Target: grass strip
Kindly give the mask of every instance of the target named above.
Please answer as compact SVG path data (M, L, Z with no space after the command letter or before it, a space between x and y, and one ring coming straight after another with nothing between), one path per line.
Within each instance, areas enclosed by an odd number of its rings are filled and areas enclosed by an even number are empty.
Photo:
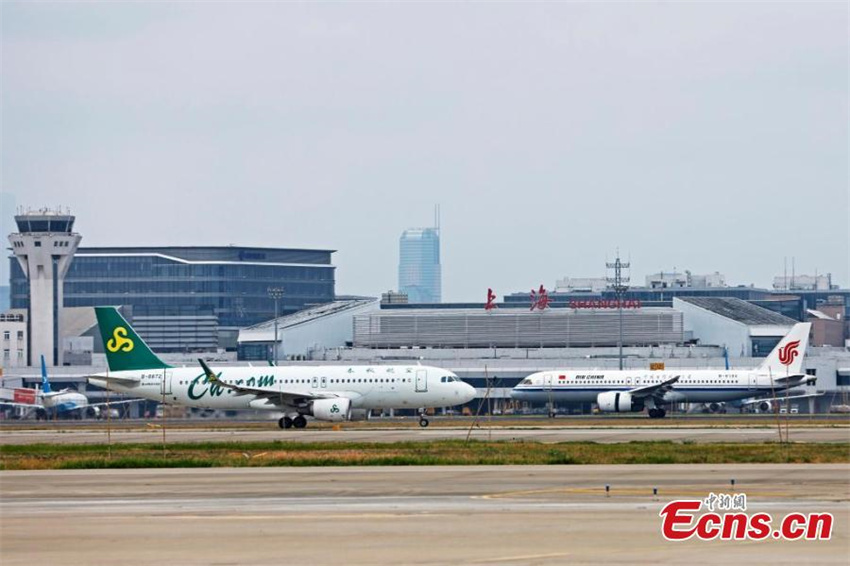
M850 463L850 443L785 444L769 443L714 443L710 444L678 443L667 441L606 444L587 442L544 443L521 441L479 441L440 440L431 442L364 443L327 442L309 443L280 441L262 442L215 442L170 444L164 452L161 446L147 444L120 444L109 447L102 445L47 444L0 446L0 470L60 469L243 467L282 466L402 466L425 465L523 465L649 464L736 463Z

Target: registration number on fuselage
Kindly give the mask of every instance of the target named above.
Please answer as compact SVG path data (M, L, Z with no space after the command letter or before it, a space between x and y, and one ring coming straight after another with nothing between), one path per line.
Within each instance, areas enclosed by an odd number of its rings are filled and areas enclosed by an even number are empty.
M163 373L142 373L140 377L140 383L142 386L151 385L159 385L162 381L163 377Z

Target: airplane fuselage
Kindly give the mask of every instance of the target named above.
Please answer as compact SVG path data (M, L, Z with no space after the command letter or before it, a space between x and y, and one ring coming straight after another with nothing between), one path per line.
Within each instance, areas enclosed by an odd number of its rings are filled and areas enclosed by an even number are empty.
M468 402L470 398L462 387L469 388L461 382L445 380L452 372L429 366L333 366L267 367L219 367L213 370L221 379L230 383L238 382L267 391L279 391L289 394L324 395L350 398L352 409L395 409L451 406ZM209 382L201 368L189 367L116 372L101 376L93 376L88 379L92 384L156 401L199 408L232 410L241 409L281 410L280 404L273 403L265 396L242 394L224 386Z
M663 396L663 403L693 403L730 401L774 393L801 384L805 378L779 383L775 379L780 376L771 376L754 371L730 370L726 371L681 369L673 371L628 371L595 370L561 371L555 370L535 373L525 379L513 389L511 395L514 399L536 402L558 401L579 402L595 402L601 392L627 392L637 388L665 382L675 377L680 377Z
M53 410L60 412L66 412L87 407L89 403L87 398L83 394L74 392L59 392L48 394L40 394L41 404L44 409Z

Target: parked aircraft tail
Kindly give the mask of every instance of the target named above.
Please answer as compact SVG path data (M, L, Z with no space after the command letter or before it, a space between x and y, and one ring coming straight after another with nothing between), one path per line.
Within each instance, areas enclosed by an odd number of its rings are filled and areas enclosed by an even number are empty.
M50 394L52 391L48 378L45 359L44 355L40 355L41 363L42 387L42 394Z
M157 369L170 367L155 355L124 318L115 307L95 307L96 315L110 371Z
M770 374L775 377L781 377L803 374L802 365L808 342L811 323L798 323L793 326L791 330L777 345L758 368L759 373Z

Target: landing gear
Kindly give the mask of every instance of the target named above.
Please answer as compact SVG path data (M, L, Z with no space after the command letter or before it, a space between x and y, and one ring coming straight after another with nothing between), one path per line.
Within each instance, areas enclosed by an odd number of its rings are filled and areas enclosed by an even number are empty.
M421 416L419 422L419 426L423 428L427 427L429 424L429 420L423 416Z
M292 427L293 425L293 421L294 420L289 417L282 417L278 422L280 428L283 429L288 429Z
M659 408L650 408L648 411L648 416L651 418L661 418L665 417L666 413L667 412L663 409Z
M307 426L307 422L306 418L302 415L299 415L292 420L292 424L295 428L302 429L306 427Z

